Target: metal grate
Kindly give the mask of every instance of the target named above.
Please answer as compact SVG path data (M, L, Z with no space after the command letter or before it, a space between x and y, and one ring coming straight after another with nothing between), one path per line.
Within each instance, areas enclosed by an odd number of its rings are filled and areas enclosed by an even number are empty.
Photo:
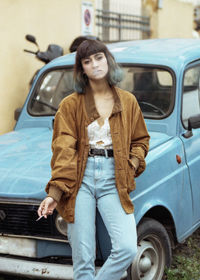
M148 38L150 37L150 18L145 16L141 16L129 14L125 14L109 11L97 9L96 12L96 23L98 30L98 37L105 42L123 41L130 40Z
M56 212L51 216L46 219L42 219L36 222L37 217L38 219L37 211L38 205L26 205L16 204L0 203L0 234L4 234L22 236L42 238L58 239L63 240L67 240L64 236L58 232L55 226L55 219L57 214Z

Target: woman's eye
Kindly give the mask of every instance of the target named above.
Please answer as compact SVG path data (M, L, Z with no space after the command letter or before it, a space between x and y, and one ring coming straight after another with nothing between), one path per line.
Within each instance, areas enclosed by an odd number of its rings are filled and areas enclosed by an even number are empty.
M84 64L89 64L90 61L88 60L83 61Z
M100 60L104 57L101 55L96 57L97 60Z

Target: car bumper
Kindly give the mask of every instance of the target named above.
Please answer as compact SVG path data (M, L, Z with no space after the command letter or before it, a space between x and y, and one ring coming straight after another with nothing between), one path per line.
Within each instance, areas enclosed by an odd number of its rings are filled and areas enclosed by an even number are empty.
M50 263L43 263L35 261L23 260L7 257L1 257L0 255L0 273L9 274L26 277L32 277L36 279L50 279L69 280L73 280L73 269L71 265L65 265Z
M35 261L23 260L18 259L9 257L4 257L0 256L0 273L1 273L26 277L31 277L35 279L46 279L69 280L73 280L73 269L72 265L65 265L50 263L43 263ZM122 280L126 278L127 274L126 272L125 272L121 279ZM100 269L98 266L97 271Z

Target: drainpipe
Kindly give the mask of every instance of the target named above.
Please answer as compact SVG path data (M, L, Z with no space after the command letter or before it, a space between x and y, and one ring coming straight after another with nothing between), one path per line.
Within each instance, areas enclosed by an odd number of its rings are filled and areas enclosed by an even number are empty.
M163 0L158 0L158 7L157 5L158 9L162 9L163 7Z

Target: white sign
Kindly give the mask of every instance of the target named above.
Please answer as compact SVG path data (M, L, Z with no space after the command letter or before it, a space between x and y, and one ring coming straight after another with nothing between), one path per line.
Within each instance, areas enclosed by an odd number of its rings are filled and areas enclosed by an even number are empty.
M93 3L92 3L88 1L83 1L82 4L82 35L93 35L93 31L94 17L94 12Z

